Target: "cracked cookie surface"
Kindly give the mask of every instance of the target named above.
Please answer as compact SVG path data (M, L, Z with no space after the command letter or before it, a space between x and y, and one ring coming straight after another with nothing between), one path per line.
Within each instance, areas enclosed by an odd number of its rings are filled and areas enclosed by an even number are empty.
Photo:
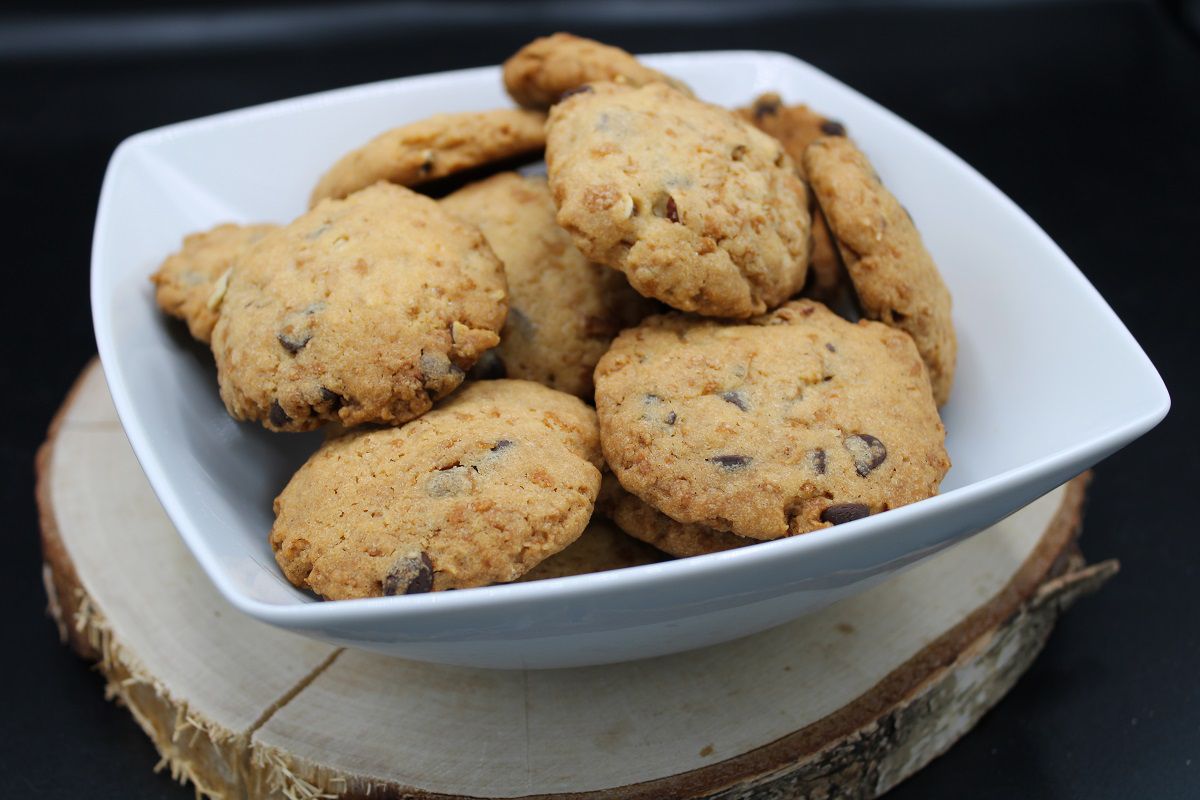
M477 229L449 215L432 200L395 185L379 183L344 200L328 200L286 226L265 235L239 263L230 280L212 342L222 400L236 419L258 420L272 430L308 431L330 420L350 426L371 422L396 425L426 412L435 400L454 390L482 352L495 345L505 318L507 297L502 266Z
M546 109L558 102L564 94L590 82L609 81L633 87L655 82L664 83L690 95L690 89L681 81L644 65L632 55L622 49L562 32L546 37L541 37L524 46L503 64L503 77L506 90L519 105L537 109Z
M276 519L269 539L278 563L291 583L330 599L396 595L470 587L515 580L577 539L588 523L600 482L601 461L595 412L578 399L531 382L502 380L471 384L426 415L401 427L355 432L326 441L293 478L275 501Z
M929 371L933 393L939 406L947 402L952 386L958 349L952 321L950 294L911 217L897 199L884 187L865 155L846 137L825 137L814 142L805 151L804 162L815 196L828 221L865 315L910 333Z
M636 291L679 309L707 315L746 318L780 304L803 286L809 257L809 217L806 192L781 144L727 110L697 101L659 83L633 89L609 83L590 84L552 108L547 128L546 160L550 185L558 211L556 218L586 257L623 271Z
M216 324L229 273L237 260L268 232L278 227L272 224L242 225L226 223L203 232L190 234L184 238L181 249L168 257L151 277L156 287L156 302L165 313L184 320L195 339L207 343L211 341L213 328Z
M678 522L692 523L754 539L772 539L822 528L917 501L935 494L950 464L944 448L944 430L932 398L925 368L908 334L875 322L848 323L815 301L798 300L747 322L720 322L673 314L652 317L620 335L596 367L596 400L606 461L625 489Z
M363 146L344 155L322 176L310 197L310 208L325 198L341 198L382 180L406 186L414 186L493 162L535 152L544 146L545 115L539 112L517 109L498 109L491 111L440 114L384 132Z
M593 389L592 373L596 364L620 330L633 325L660 307L635 292L621 273L589 261L573 244L569 235L555 223L555 207L544 178L503 173L457 191L440 201L443 208L479 228L505 267L509 291L509 312L499 345L485 355L483 365L491 375L530 380L591 400Z

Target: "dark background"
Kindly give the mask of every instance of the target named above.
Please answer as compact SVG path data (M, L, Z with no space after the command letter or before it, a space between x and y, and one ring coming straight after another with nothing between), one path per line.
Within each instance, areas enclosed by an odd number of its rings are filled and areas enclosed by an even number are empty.
M719 5L641 0L615 3L454 3L410 5L204 4L125 3L101 15L83 3L27 3L0 9L0 281L4 418L2 492L9 521L0 578L11 611L0 714L0 792L3 796L185 798L193 793L152 772L158 757L126 712L103 700L101 678L61 646L43 608L31 462L51 415L77 373L95 351L88 302L89 249L95 207L107 159L120 140L140 130L232 108L366 81L499 62L533 36L564 28L641 52L749 48L788 51L835 75L930 133L989 177L1049 232L1109 301L1156 363L1173 395L1174 409L1161 427L1098 467L1081 544L1092 559L1118 557L1124 568L1112 584L1068 613L1044 653L1008 698L953 750L895 791L893 797L1200 797L1200 649L1195 401L1200 214L1200 40L1195 2L788 3L751 0Z

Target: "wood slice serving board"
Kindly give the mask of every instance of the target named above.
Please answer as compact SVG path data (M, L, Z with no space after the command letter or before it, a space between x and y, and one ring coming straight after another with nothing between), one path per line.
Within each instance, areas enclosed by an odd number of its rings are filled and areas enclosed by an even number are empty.
M54 423L37 463L47 593L63 637L106 675L109 695L125 705L160 750L163 766L202 794L219 798L310 798L332 796L383 798L761 798L876 797L947 749L1002 697L1039 652L1059 614L1077 597L1098 587L1118 569L1114 561L1086 566L1075 545L1087 477L1076 478L993 528L872 590L800 620L742 640L690 653L613 666L551 671L492 671L422 664L331 647L262 625L236 612L219 597L175 533L146 481L121 429L97 363L83 373Z

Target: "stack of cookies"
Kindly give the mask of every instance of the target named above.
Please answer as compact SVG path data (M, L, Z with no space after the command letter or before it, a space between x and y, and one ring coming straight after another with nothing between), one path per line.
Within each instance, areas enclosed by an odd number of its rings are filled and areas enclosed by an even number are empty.
M845 523L934 495L949 466L937 407L949 396L956 358L949 295L908 213L887 190L841 124L767 94L740 110L703 103L685 85L613 47L559 33L521 48L503 67L505 87L521 108L441 115L383 133L333 164L313 190L309 211L286 225L225 225L187 237L154 275L159 306L213 348L221 397L231 415L282 433L326 428L326 440L277 497L270 543L290 582L328 599L408 594L566 575L720 551ZM544 156L546 176L505 171Z

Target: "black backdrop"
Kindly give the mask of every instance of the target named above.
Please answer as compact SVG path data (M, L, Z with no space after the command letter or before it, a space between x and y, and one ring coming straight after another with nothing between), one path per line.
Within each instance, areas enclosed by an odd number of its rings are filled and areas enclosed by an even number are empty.
M1065 618L1043 655L1006 700L952 751L894 792L896 798L937 797L1195 797L1200 795L1200 610L1196 586L1200 546L1194 515L1197 478L1194 413L1200 169L1200 40L1185 22L1199 17L1193 5L1149 2L789 3L753 0L721 5L647 0L615 3L455 3L325 9L314 4L197 7L134 2L101 16L81 4L30 5L0 12L0 235L4 419L2 492L9 518L0 575L10 609L0 717L0 792L8 796L182 798L192 793L151 772L157 757L125 712L102 700L100 679L60 645L43 609L31 462L52 413L79 369L95 351L86 292L92 222L106 160L121 139L139 130L236 107L371 80L498 62L532 36L565 28L641 51L750 48L792 52L854 86L933 135L994 181L1058 241L1121 316L1158 366L1174 396L1174 410L1158 430L1098 467L1082 544L1092 558L1119 557L1124 570L1101 594L1083 602Z

